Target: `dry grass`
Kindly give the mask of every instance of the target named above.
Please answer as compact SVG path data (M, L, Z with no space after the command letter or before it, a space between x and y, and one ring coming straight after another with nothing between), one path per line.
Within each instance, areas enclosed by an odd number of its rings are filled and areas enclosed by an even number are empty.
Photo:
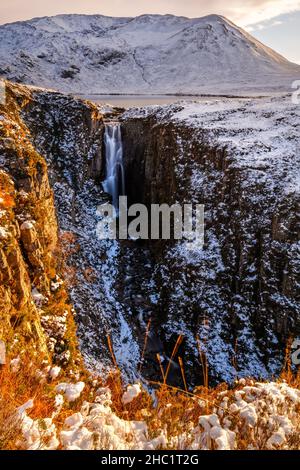
M14 371L9 365L1 366L0 375L0 449L10 449L17 448L17 441L20 436L20 428L21 424L20 419L16 413L17 408L29 400L34 398L35 406L31 413L31 418L41 418L48 417L51 413L53 409L53 398L51 401L51 395L50 388L45 384L41 383L36 372L38 367L28 356L24 355L20 364L20 368Z
M20 406L32 398L35 400L36 405L33 417L48 417L53 405L49 393L51 391L49 386L41 381L38 372L38 367L34 360L29 359L27 355L23 355L18 369L14 369L8 365L3 366L0 373L0 383L1 397L6 404L11 403L16 407Z
M21 424L19 419L17 418L15 404L10 400L7 401L1 394L0 397L0 450L11 450L16 448L16 443L20 435L21 431Z
M27 415L34 420L40 420L51 417L56 413L55 402L55 397L57 393L55 388L58 383L71 380L65 377L63 371L57 379L53 380L49 377L45 371L45 367L50 364L43 363L39 357L33 353L31 357L27 354L20 354L21 359L17 368L13 367L9 365L9 358L6 365L1 367L0 372L0 450L5 449L22 449L20 442L22 441L21 428L22 423L17 413L17 409L25 403L32 399L34 403L32 409L27 410ZM66 418L80 409L84 401L92 400L93 393L91 397L92 385L92 377L82 369L80 379L86 383L86 387L80 398L75 403L65 403L63 408L55 417L54 421L58 430L61 429Z
M9 194L6 192L4 188L3 188L1 189L0 190L0 208L9 209L13 207L14 207L15 203L13 197Z

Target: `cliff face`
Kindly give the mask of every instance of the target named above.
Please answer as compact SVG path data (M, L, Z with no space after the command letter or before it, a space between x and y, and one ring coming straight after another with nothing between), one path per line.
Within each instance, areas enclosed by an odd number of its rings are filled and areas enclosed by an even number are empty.
M62 277L63 255L62 248L58 240L57 218L53 195L48 176L55 178L55 167L60 171L63 165L58 162L49 172L43 151L36 150L34 129L25 124L24 114L28 114L28 123L33 112L36 132L42 129L43 138L57 153L60 145L64 145L63 135L66 129L71 130L66 117L72 103L63 102L58 106L60 95L46 93L42 91L35 93L27 88L6 83L6 103L0 107L1 117L0 126L1 138L0 142L1 150L0 195L1 213L0 251L1 267L0 280L1 314L0 333L9 354L15 354L26 344L27 351L36 350L46 357L67 365L78 360L77 342L75 337L72 310ZM42 122L42 112L47 113L47 119L51 114L51 96L53 96L53 109L60 110L62 122L56 122L57 132L48 133L49 126ZM92 122L94 110L82 105L81 113L76 113L83 125L89 126ZM74 166L73 185L86 176L78 163ZM89 159L89 165L84 166L87 174L89 170L97 175L97 157ZM45 108L39 108L39 103L44 100L47 104ZM65 129L60 123L65 122ZM67 110L63 116L62 109Z
M15 106L18 118L26 130L31 147L43 163L48 186L48 176L54 197L57 221L51 215L43 205L44 195L39 193L35 208L41 206L41 227L50 225L52 229L51 241L59 273L64 273L70 300L75 309L72 314L76 316L77 330L82 352L88 364L95 369L111 368L111 356L107 341L107 335L111 336L120 367L124 367L125 374L133 376L139 360L139 348L135 340L134 323L127 315L126 307L119 302L118 274L122 272L122 261L119 257L121 251L117 241L98 240L96 230L99 219L97 212L98 205L108 200L102 189L101 180L104 175L103 144L104 123L98 108L90 103L53 92L33 89L29 91L26 87L8 85L8 91L11 95L11 106ZM13 176L13 166L11 160L6 159L6 170L8 175ZM54 328L56 320L50 318L49 322ZM57 222L59 226L59 241L57 245ZM31 275L31 267L26 265L26 271ZM28 240L27 244L31 247L33 240ZM53 336L47 324L45 328ZM51 191L51 206L54 211ZM55 270L51 279L55 280ZM60 284L60 279L53 284Z
M10 80L74 93L107 94L119 93L128 94L182 94L247 93L254 90L258 93L273 89L290 90L290 84L299 77L299 66L291 63L222 16L212 15L201 18L188 18L169 15L144 15L134 18L109 18L99 15L61 15L39 18L0 26L0 75Z
M147 203L199 203L205 205L205 245L202 251L191 251L184 242L162 244L148 242L148 246L154 257L152 282L155 287L156 302L151 306L156 335L160 337L166 352L170 354L177 335L181 332L185 338L180 354L184 356L189 379L196 384L201 378L201 366L197 360L199 343L207 355L212 379L233 379L235 375L267 376L280 370L288 340L299 333L300 321L298 282L299 278L299 217L297 209L299 202L296 169L299 165L297 148L299 143L296 131L298 110L286 100L277 106L271 103L256 107L243 102L227 106L232 109L219 111L221 104L212 111L208 107L195 105L191 112L178 105L145 111L132 110L123 116L123 128L128 195L131 201ZM290 130L282 125L288 122L287 112L292 116Z
M104 127L102 117L97 107L89 102L75 99L69 96L58 93L44 91L32 93L32 99L30 104L24 108L22 116L30 130L34 144L45 157L49 168L50 181L52 185L59 181L68 183L74 192L79 191L90 178L99 183L102 172L102 144Z
M62 244L66 253L66 266L65 273L68 284L68 291L76 312L76 319L81 348L87 363L102 370L103 364L111 365L111 358L107 343L106 335L114 328L117 339L119 337L116 300L113 295L109 295L110 286L113 282L116 268L114 260L115 254L110 255L110 243L102 242L97 239L96 229L99 219L96 207L107 199L102 189L100 181L104 175L103 144L104 126L102 116L95 105L57 93L34 93L32 105L23 109L23 117L30 130L35 147L45 156L49 170L49 176L54 193Z
M154 117L152 116L143 119L133 119L129 121L125 120L122 125L122 131L125 157L124 158L125 166L126 192L128 197L129 203L142 203L149 205L152 203L173 203L177 198L178 185L175 172L174 158L177 152L177 135L171 125L166 122L160 125Z
M2 312L0 332L9 349L17 335L22 346L26 341L64 365L78 359L73 320L75 314L81 348L87 364L96 369L111 367L111 354L106 339L110 336L117 362L126 376L133 380L141 369L144 377L158 380L160 370L156 354L167 360L180 333L184 339L178 352L183 359L190 385L201 383L203 372L198 350L206 354L212 380L232 380L238 375L266 377L279 372L283 363L286 341L299 332L299 255L297 207L299 203L297 180L299 137L299 110L285 99L267 100L254 103L243 100L213 104L176 105L128 111L121 117L128 202L159 203L196 203L205 205L205 244L203 250L193 249L184 242L143 242L98 240L96 230L98 221L97 206L108 200L100 184L105 172L103 143L104 123L98 108L92 104L56 93L7 84L6 105L1 107L1 174L0 287ZM182 381L176 357L170 372L170 381ZM150 319L152 323L145 348L145 332Z
M23 231L20 230L20 226L15 214L12 209L12 205L15 204L15 195L16 191L12 180L5 172L1 171L1 199L4 199L5 205L1 203L1 247L0 251L1 265L1 273L0 277L1 283L0 289L1 299L1 338L6 341L8 338L12 338L14 331L19 331L24 338L31 339L42 352L47 352L44 335L42 331L38 312L32 300L31 290L31 282L25 258L36 273L43 266L42 255L44 254L38 240L36 231L33 225L28 229L22 224ZM43 279L36 279L37 283L48 284L45 277L42 273Z

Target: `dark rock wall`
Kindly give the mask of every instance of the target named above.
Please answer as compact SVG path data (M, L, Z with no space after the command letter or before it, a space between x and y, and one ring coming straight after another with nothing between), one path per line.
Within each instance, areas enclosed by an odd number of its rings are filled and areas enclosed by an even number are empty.
M295 194L285 194L280 183L280 177L272 167L263 170L239 165L239 157L234 151L220 146L216 137L210 132L150 116L138 118L125 117L122 128L124 141L127 193L131 202L153 203L196 202L205 205L205 244L202 254L181 255L183 248L178 244L171 243L158 246L157 242L149 242L149 247L155 256L156 283L159 287L159 300L154 313L155 330L171 353L178 332L185 335L185 359L188 369L187 374L194 383L201 378L201 367L199 363L196 338L198 334L209 360L211 377L218 380L225 377L232 379L236 374L264 376L280 370L288 340L299 332L299 255L297 245L299 235L297 207L299 203Z

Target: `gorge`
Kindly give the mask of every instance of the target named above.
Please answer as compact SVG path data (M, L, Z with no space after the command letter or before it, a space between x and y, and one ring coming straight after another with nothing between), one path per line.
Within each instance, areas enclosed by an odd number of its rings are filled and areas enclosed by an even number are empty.
M184 338L173 361L169 381L182 385L178 356L183 359L189 388L203 382L203 370L199 356L199 347L207 359L211 385L224 380L231 382L237 377L250 376L265 378L278 374L282 368L287 340L299 332L299 256L297 207L299 200L295 170L298 164L299 128L299 109L286 98L264 98L254 103L245 98L221 104L212 100L205 103L175 103L167 106L131 109L120 115L118 125L105 123L100 108L89 102L58 93L28 88L7 82L7 103L1 123L3 129L24 126L26 138L47 163L47 172L54 195L58 225L67 250L66 271L67 288L77 325L81 351L89 369L105 372L112 367L107 337L111 340L118 365L126 380L157 380L161 373L157 353L167 364L179 334ZM205 244L203 250L191 252L182 241L98 240L95 234L98 219L96 206L110 199L101 186L104 181L117 175L122 177L105 190L114 196L118 187L125 191L131 202L166 204L197 202L205 205ZM30 279L32 290L28 291L25 304L19 308L18 321L10 320L19 330L26 321L25 311L37 292L46 299L39 304L37 313L32 312L42 339L42 324L46 332L48 302L53 294L49 286L56 282L54 273L44 276L45 263L40 261L47 223L55 217L50 196L40 190L38 208L47 203L50 209L38 216L26 203L21 220L28 223L22 236L23 270ZM17 156L15 144L6 137L1 155L2 178L12 178L20 198L30 191L29 180L46 188L38 170L28 173L26 158ZM109 167L109 153L105 153L105 149L119 148L118 159ZM60 338L53 348L59 362L64 357ZM5 255L5 238L1 256L5 263L12 270L12 259ZM4 311L11 316L12 302L7 297ZM48 242L55 246L55 222ZM34 239L30 222L41 228ZM149 340L144 351L147 327ZM13 238L18 242L18 230ZM125 185L122 179L124 165Z

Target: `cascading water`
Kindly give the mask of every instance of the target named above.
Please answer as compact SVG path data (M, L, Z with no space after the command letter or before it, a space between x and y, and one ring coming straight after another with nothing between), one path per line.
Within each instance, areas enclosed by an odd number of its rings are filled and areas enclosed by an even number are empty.
M103 184L103 190L112 196L112 201L117 213L118 213L119 203L119 195L125 195L125 178L123 162L123 149L121 131L121 127L119 123L107 123L105 126L105 135L104 140L105 146L106 168L106 178Z

